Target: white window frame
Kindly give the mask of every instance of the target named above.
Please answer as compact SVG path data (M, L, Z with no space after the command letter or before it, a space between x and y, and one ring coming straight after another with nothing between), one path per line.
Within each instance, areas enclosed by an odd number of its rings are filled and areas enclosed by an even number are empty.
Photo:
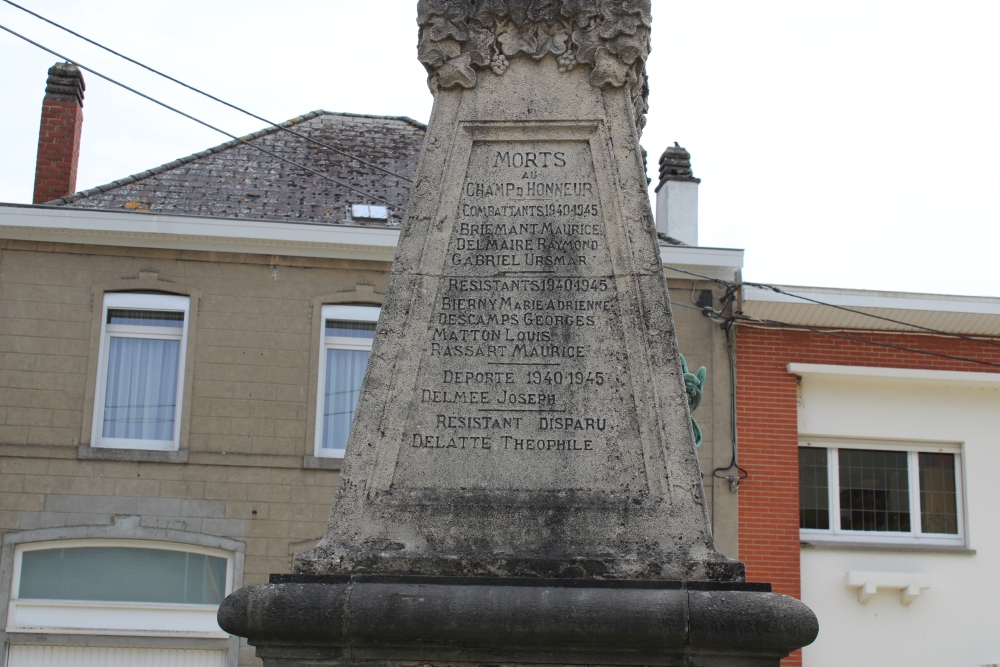
M122 539L71 539L18 544L15 548L6 632L163 637L190 637L222 639L230 636L218 626L216 619L219 605L205 604L149 603L82 600L21 599L19 595L23 554L30 551L87 547L107 547L157 549L217 557L226 559L225 596L233 592L235 555L229 551L181 543Z
M91 446L99 448L110 448L167 451L179 450L185 379L185 370L190 312L190 298L186 296L142 293L106 293L104 299L101 321L101 333ZM167 440L157 440L103 437L103 430L110 341L111 335L127 337L180 340L178 364L177 391L172 439ZM108 311L112 309L120 309L183 312L184 316L182 328L166 327L108 325Z
M327 336L325 331L327 320L373 323L378 321L381 307L373 305L323 305L320 323L320 345L316 410L315 456L327 458L344 458L346 447L342 449L323 448L324 402L326 391L326 366L327 350L334 349L371 351L373 339L347 337Z
M388 220L388 207L380 205L353 204L351 210L353 219L380 220Z
M966 546L965 507L965 497L962 449L960 444L869 441L827 441L811 439L799 441L799 448L823 449L827 451L827 471L828 501L830 529L812 529L800 528L800 540L807 542L843 542L894 545ZM907 464L911 531L907 532L891 531L868 531L846 530L840 528L840 498L839 453L841 449L858 450L880 450L907 453ZM951 454L955 457L957 534L925 533L921 530L920 496L918 455L923 452Z

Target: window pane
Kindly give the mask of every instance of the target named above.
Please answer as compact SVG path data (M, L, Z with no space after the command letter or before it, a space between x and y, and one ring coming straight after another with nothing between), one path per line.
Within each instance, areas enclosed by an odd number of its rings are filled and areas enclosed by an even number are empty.
M921 452L919 456L920 506L922 533L958 534L957 497L955 467L955 458L954 454L930 453Z
M828 450L824 448L799 448L800 508L800 528L823 529L829 529L829 493L827 460L828 456Z
M109 309L107 323L112 324L183 328L184 313L176 311L163 311L120 309Z
M840 449L839 454L840 512L841 530L910 532L909 494L907 464L907 453L895 451Z
M334 320L326 320L325 327L325 335L330 336L373 339L375 334L376 322L353 322Z
M81 547L27 551L23 552L19 598L58 600L88 600L120 602L219 604L225 595L226 559L218 557L157 549L113 547Z
M180 340L162 340L142 338L127 338L111 336L108 351L108 370L102 436L108 438L155 440L173 440Z
M366 367L371 352L353 350L327 349L326 371L322 441L322 449L344 449L346 446Z

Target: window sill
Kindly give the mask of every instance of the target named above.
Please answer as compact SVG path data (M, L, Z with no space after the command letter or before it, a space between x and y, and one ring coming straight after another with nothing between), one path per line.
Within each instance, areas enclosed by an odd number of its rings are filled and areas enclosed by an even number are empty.
M78 449L78 460L101 460L176 463L188 463L188 450L166 451L111 448L94 447L87 445L81 445Z
M136 639L126 635L122 636L87 634L38 633L24 633L16 631L8 632L6 637L8 644L27 644L66 645L79 646L83 644L94 647L130 647L135 645ZM192 648L224 650L230 648L230 639L191 637L148 637L142 637L141 644L143 648Z
M302 463L303 469L313 469L340 470L342 467L344 459L340 457L326 457L304 456Z
M6 631L27 634L83 634L121 636L148 636L226 639L228 635L218 627L216 620L218 605L196 605L190 604L105 602L101 601L15 599L10 602Z
M976 555L976 550L961 545L940 545L915 543L911 544L903 544L868 542L855 542L836 540L826 540L811 538L807 540L800 540L800 546L804 549L820 549L862 551L902 552L925 553L935 553L961 555Z

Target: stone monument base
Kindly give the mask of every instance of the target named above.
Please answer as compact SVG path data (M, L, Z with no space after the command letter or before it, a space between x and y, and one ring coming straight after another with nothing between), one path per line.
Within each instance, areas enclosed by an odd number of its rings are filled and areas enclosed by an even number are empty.
M770 584L675 581L431 577L383 575L272 575L268 584L245 587L225 599L219 613L220 626L228 632L247 637L266 667L298 667L324 665L359 665L386 667L420 664L443 665L653 665L667 667L776 667L788 653L814 640L819 628L815 617L799 600L770 592Z

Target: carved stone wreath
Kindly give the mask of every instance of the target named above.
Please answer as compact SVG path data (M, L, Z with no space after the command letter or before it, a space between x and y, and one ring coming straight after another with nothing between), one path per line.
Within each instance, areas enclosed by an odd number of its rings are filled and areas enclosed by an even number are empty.
M561 73L585 64L591 68L590 83L598 87L628 87L635 108L637 128L644 127L647 102L645 63L649 50L651 0L418 0L419 43L417 56L429 73L428 83L432 91L457 87L474 88L477 82L477 70L490 69L496 75L504 75L512 57L529 57L539 60L550 54L555 56Z

